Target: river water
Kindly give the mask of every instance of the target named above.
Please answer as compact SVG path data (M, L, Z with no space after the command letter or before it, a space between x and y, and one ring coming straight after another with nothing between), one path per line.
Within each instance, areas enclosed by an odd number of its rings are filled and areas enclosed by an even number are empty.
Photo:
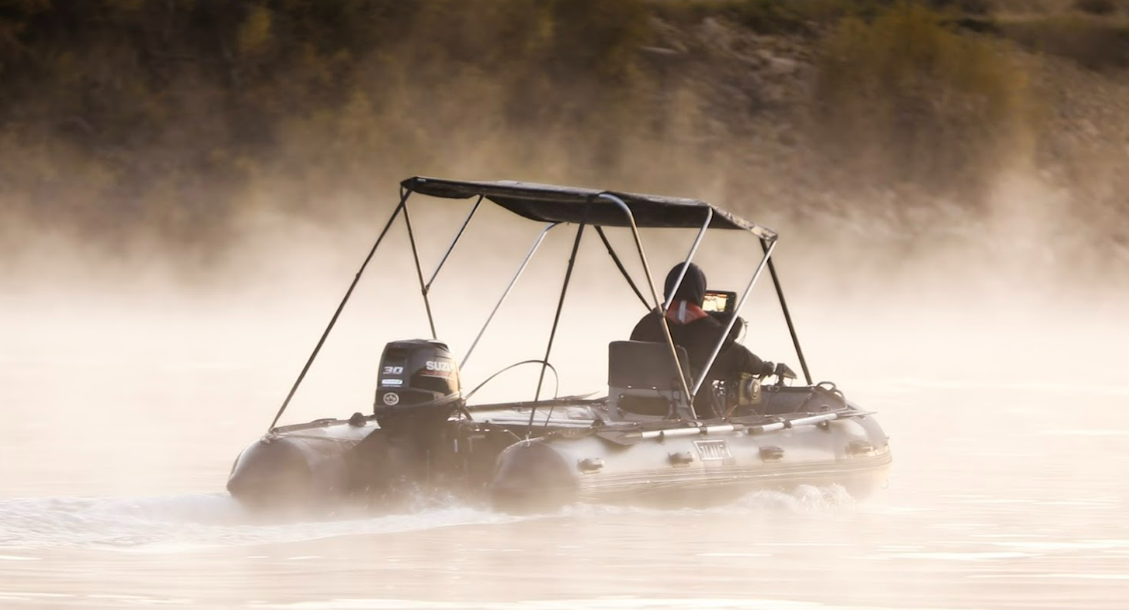
M292 609L477 608L517 609L752 608L791 610L1129 608L1129 376L1125 370L1126 319L1109 306L1099 315L1077 304L1034 313L1018 300L986 306L978 316L917 314L860 307L831 313L795 307L813 343L808 359L833 375L851 398L874 411L891 438L894 460L888 488L869 498L853 498L837 487L754 493L728 505L690 511L576 504L547 514L513 516L454 501L427 504L409 512L381 514L345 507L334 513L263 520L246 512L222 492L229 465L240 449L260 435L320 329L320 316L283 308L249 314L215 299L203 304L173 300L93 300L84 295L39 296L4 300L0 369L0 608L127 608L153 606ZM372 392L371 358L314 384L287 422L366 409Z

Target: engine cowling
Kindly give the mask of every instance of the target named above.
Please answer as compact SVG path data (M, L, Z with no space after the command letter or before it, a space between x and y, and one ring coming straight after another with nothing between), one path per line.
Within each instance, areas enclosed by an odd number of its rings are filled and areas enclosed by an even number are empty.
M374 413L381 428L393 434L408 431L424 432L438 428L462 403L458 365L446 344L438 341L418 339L391 342L386 345L382 356L374 404Z

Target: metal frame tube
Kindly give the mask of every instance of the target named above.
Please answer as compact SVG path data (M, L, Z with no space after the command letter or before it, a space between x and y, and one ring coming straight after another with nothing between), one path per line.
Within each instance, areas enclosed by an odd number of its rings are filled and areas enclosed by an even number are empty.
M459 230L444 254L430 278L425 285L425 290L429 291L433 283L464 233L466 229L479 207L483 199L483 195L480 195L474 205L472 209L464 221Z
M332 317L277 413L268 428L268 432L273 429L288 406L338 319L367 266L395 220L402 210L406 213L406 201L412 192L401 189L401 200L386 223L359 269Z
M596 195L596 196L613 202L623 210L629 222L632 233L644 270L656 307L660 307L662 303L658 296L650 269L633 214L625 202L617 196L607 192ZM693 405L693 397L689 390L685 375L682 369L664 311L659 310L660 321L675 367L678 371L681 388L687 401L692 416L697 420L697 415Z
M423 299L431 333L433 339L437 339L437 335L433 317L428 296L428 289L424 282L421 264L419 259L418 252L407 206L405 201L403 208L404 218L408 233L410 245L416 270L422 297Z
M764 256L758 265L754 274L737 304L733 313L718 343L714 348L710 357L695 381L692 397L695 397L708 374L721 349L727 340L740 312L744 305L752 289L769 261L771 254L777 242L774 240L765 251Z
M464 368L471 355L502 304L524 271L527 265L535 253L539 248L543 240L549 231L561 223L549 223L542 231L535 240L529 251L493 309L489 316L460 363L460 369Z
M600 225L594 225L594 228L604 245L610 257L632 290L648 311L651 306L636 285L604 233Z
M674 296L678 291L684 278L690 264L713 218L713 208L706 208L707 214L705 222L699 232L683 264L679 275L670 295L664 295L664 300L661 312L665 315L666 309L669 308Z
M527 432L527 438L531 434L537 404L543 384L545 371L549 365L549 359L559 322L572 274L574 269L578 251L586 224L582 222L578 227L567 266L551 330L542 364L542 368L534 398L534 403L530 410L530 417ZM550 408L549 418L553 409ZM549 421L546 420L546 427Z
M768 267L781 308L798 358L807 384L812 385L813 381L795 329L773 261L770 259L768 262ZM763 238L761 239L762 247L767 252L769 247Z
M744 431L750 435L772 432L801 426L817 424L837 420L844 416L840 413L827 413L781 421L768 424L749 426Z
M722 425L681 428L662 430L642 431L637 438L646 439L651 439L655 438L659 439L729 433L733 433L739 431L736 426L728 424Z

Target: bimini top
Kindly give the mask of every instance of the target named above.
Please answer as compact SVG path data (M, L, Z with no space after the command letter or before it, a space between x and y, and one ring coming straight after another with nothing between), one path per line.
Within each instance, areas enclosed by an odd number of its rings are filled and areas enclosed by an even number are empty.
M606 193L620 198L630 209L638 228L701 228L710 210L714 211L709 228L749 231L765 239L774 240L777 234L770 229L753 223L699 200L510 181L479 182L438 179L417 176L404 180L400 185L409 191L442 198L463 199L481 196L525 218L545 222L582 223L600 226L626 227L630 224L622 209L612 202L596 196Z

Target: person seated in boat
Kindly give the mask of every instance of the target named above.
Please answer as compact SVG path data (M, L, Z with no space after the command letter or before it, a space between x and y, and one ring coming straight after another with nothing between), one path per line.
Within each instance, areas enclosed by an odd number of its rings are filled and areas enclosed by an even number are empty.
M666 277L664 293L669 303L665 316L673 342L686 350L692 374L696 376L705 366L713 350L726 331L725 325L702 309L707 289L706 275L697 265L690 263L676 294L673 289L685 263L679 263L672 268ZM725 341L702 387L706 389L713 380L739 379L741 375L764 376L783 372L788 367L763 360L729 336ZM666 342L662 324L663 315L656 308L644 316L635 326L630 337L632 341ZM695 401L695 409L703 419L722 416L708 392L700 391Z

